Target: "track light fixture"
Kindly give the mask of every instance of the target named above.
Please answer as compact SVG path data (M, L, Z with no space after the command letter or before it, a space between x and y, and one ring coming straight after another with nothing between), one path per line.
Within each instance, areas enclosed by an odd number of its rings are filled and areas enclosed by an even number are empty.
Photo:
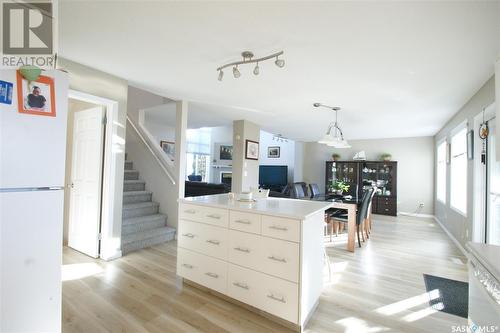
M258 64L258 61L253 71L254 76L255 75L259 75L260 71Z
M233 67L233 74L234 78L239 78L241 75L240 71L238 69L238 65L237 65Z
M280 68L283 68L285 65L285 60L280 58L285 52L281 51L267 56L256 59L253 59L254 55L251 51L245 51L241 53L243 60L230 63L221 66L217 68L218 73L218 80L222 81L224 75L223 70L228 67L233 67L233 74L234 78L240 78L241 74L238 68L239 65L254 63L257 63L253 71L253 75L259 75L260 71L259 62L275 58L275 65Z
M282 136L284 135L281 134L276 134L275 136L274 134L272 140L274 141L288 143L288 138Z

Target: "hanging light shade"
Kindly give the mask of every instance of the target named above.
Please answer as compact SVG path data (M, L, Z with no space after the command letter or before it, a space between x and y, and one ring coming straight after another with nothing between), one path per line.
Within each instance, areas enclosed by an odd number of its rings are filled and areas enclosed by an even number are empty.
M320 103L314 103L313 106L316 107L325 107L335 111L335 122L330 123L326 133L317 143L323 144L327 144L325 145L336 148L349 148L351 147L345 139L344 139L342 130L338 124L338 118L337 116L340 109L339 107L332 107L324 105Z

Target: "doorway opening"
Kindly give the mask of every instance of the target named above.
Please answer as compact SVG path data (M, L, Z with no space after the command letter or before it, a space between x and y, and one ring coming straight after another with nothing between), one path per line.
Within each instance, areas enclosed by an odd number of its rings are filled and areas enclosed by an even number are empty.
M113 125L111 120L116 118L117 108L117 102L76 91L70 90L68 103L67 146L65 186L63 244L93 258L102 258L107 260L119 257L121 253L114 254L106 253L112 240L106 237L106 230L110 229L114 219L113 204L115 199L114 178L110 170L115 163L112 152L113 144Z

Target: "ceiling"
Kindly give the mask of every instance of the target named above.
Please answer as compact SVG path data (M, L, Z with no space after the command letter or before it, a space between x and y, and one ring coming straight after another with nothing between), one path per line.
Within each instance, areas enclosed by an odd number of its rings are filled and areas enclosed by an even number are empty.
M235 119L248 119L261 125L265 130L299 140L312 141L321 137L333 115L327 109L314 109L311 104L318 102L342 107L340 122L347 139L403 137L434 135L446 122L494 73L494 63L500 54L500 1L388 2L227 2L61 1L59 7L59 54L64 57L129 80L131 84L172 99L186 99L194 102L191 108L210 126L223 125ZM284 49L285 68L280 69L271 61L260 64L260 76L253 76L253 66L240 67L241 77L235 80L227 70L223 82L218 82L216 68L222 64L240 59L242 50L251 50L258 57Z

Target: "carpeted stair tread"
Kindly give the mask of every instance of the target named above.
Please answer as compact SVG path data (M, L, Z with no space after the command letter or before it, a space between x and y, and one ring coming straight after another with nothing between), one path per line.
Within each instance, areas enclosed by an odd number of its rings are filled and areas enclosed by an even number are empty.
M144 230L139 232L126 235L122 235L122 245L127 244L138 241L143 241L157 236L164 235L172 233L175 233L175 229L170 227L164 226L165 227L153 228L155 229Z
M135 203L125 204L123 205L123 209L130 210L130 209L145 208L155 206L159 206L159 203L151 201L149 202L145 202Z
M167 217L166 215L162 214L151 214L153 215L139 216L140 217L127 218L123 219L122 224L123 225L130 225L134 224L147 222L156 220L161 219L166 219Z
M124 196L128 196L141 195L150 195L153 193L150 191L142 190L144 191L128 191L123 193Z

